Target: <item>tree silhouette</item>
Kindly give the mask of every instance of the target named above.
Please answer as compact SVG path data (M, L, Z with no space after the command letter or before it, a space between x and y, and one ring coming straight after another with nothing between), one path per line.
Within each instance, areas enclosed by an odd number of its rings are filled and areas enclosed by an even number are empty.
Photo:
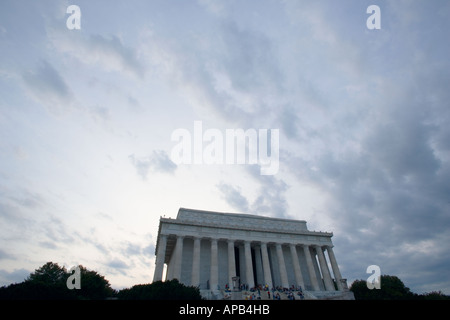
M158 281L148 284L144 284L136 285L128 289L124 289L120 290L117 296L122 300L202 300L198 287L186 286L175 279L163 282Z
M65 267L61 267L56 263L51 262L47 262L46 264L35 270L35 272L30 274L26 281L37 283L45 283L49 285L54 285L65 284L67 277L68 273Z
M105 278L94 271L91 271L82 266L79 266L80 270L81 286L80 290L75 289L71 290L67 287L67 279L72 274L68 272L65 267L61 267L56 263L48 262L37 269L26 278L23 282L6 286L0 288L0 299L17 300L57 300L80 299L98 300L113 296L115 292L111 287L109 283Z
M381 275L381 285L380 289L368 289L365 280L356 280L351 284L350 289L354 294L356 300L426 300L449 299L449 297L440 292L433 292L420 295L412 292L410 290L397 276Z
M114 296L116 293L111 287L108 280L96 272L87 269L83 266L80 265L81 277L81 290L72 290L76 294L79 299L87 299L94 300L105 299Z

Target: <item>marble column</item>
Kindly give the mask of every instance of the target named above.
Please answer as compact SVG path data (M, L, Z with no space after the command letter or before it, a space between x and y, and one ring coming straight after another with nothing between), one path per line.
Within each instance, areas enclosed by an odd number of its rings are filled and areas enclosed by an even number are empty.
M192 268L191 285L196 287L199 286L200 282L200 257L201 239L197 237L194 238L193 259Z
M161 234L159 239L157 255L156 256L156 262L154 275L153 282L162 280L162 277L164 266L165 255L167 243L167 235L163 235Z
M184 236L177 236L177 240L175 249L174 264L174 268L173 279L178 279L181 283L181 272L182 260L183 248L183 244Z
M320 290L319 287L318 282L314 268L313 264L310 250L308 245L301 245L303 246L304 254L306 259L309 275L312 288L314 291L318 291Z
M210 268L211 266L210 273L210 289L213 290L217 290L218 288L218 279L219 275L218 264L218 244L217 239L212 239L211 242L211 263Z
M267 243L261 243L261 250L263 266L264 278L265 283L263 284L267 284L270 290L273 286L271 272L269 259L268 254L268 252Z
M332 249L332 246L326 246L326 247L330 261L332 268L335 280L339 291L343 291L344 289L341 281L342 277L336 260L334 253Z
M263 272L261 254L261 249L259 245L258 245L254 247L255 256L255 260L256 280L256 285L262 285L263 283Z
M230 289L233 289L233 282L232 278L236 276L236 270L235 255L234 240L228 240L228 284Z
M325 286L326 291L333 291L335 290L331 277L325 257L321 246L316 245L315 248L318 256L320 267L324 282Z
M297 285L302 287L303 290L304 288L304 282L300 267L298 256L297 252L296 247L294 244L290 244L290 248L293 264L295 277Z
M244 243L245 257L245 263L246 279L249 289L254 287L255 286L254 282L254 278L252 261L251 250L251 246L249 241L245 241Z
M247 283L246 280L246 271L245 256L244 243L242 242L243 243L239 243L238 247L239 261L239 268L240 280L240 284L243 284Z
M285 262L282 250L282 245L279 243L277 243L276 246L277 255L280 272L281 281L282 287L287 288L289 288L289 286Z

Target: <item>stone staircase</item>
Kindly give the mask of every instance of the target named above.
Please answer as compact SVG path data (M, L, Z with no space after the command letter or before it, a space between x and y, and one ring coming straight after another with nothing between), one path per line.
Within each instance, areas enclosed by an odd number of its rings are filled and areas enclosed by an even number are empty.
M273 300L273 294L279 294L281 300L289 300L287 293L279 291L270 292L270 299L267 291L260 291L260 296L257 291L253 292L249 291L228 292L224 290L219 290L221 291L216 291L213 297L212 296L208 297L214 299L237 300ZM304 290L303 293L303 299L302 299L297 295L297 291L294 290L295 300L354 300L354 294L350 291L315 291L313 292Z
M281 300L289 300L287 293L276 291L274 292L270 291L270 299L267 291L260 291L259 295L257 291L251 292L253 291L245 291L247 290L231 293L233 292L227 292L221 289L221 295L223 299L230 300L236 299L243 300L273 300L274 293L279 295ZM318 299L311 295L304 295L304 299L308 300L309 299ZM295 291L295 300L301 300Z

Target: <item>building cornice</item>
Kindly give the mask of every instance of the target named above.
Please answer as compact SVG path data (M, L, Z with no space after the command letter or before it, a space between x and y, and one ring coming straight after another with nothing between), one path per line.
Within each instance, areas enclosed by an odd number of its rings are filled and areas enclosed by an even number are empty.
M251 231L273 233L289 234L298 235L309 235L327 237L332 237L334 233L330 232L301 230L296 231L277 228L272 228L272 229L253 227L243 225L237 226L228 225L224 225L217 223L205 222L183 221L176 219L166 218L160 217L160 224L165 223L177 225L181 225L201 227L205 227L223 229L236 230Z

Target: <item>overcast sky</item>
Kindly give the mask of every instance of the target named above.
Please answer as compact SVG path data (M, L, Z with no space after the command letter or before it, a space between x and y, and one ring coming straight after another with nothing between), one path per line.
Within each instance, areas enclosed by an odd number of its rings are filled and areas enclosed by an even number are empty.
M70 268L78 263L105 276L116 289L153 281L154 253L160 215L175 218L180 207L306 220L309 230L333 232L334 250L344 279L368 279L367 266L377 264L383 274L398 276L413 292L422 293L439 289L450 295L450 99L449 30L450 2L445 0L379 1L297 1L211 1L4 1L0 1L0 286L20 281L49 260ZM273 175L261 175L259 164L186 164L173 162L172 149L178 144L170 138L175 130L183 127L194 136L194 121L201 121L203 130L212 129L225 134L226 129L279 129L279 171ZM75 3L81 10L80 29L68 29L66 8ZM367 8L374 3L381 9L381 29L369 30Z

